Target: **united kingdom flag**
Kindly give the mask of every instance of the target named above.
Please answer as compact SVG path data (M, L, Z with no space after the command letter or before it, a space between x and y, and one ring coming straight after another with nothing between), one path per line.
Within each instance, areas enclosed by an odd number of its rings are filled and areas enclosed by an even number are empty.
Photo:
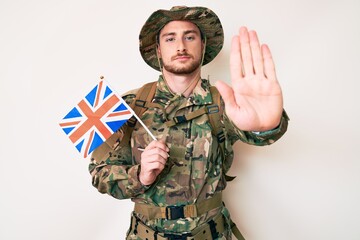
M125 103L123 99L114 92L104 80L101 80L61 121L59 125L70 139L77 149L83 156L85 158L94 150L99 146L124 124L127 120L133 116L133 112L129 106Z

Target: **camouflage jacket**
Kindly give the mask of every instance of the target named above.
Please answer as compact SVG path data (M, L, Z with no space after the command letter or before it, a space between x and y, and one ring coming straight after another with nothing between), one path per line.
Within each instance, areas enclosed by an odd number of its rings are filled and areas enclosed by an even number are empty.
M281 137L286 132L288 119L285 111L280 124L276 129L259 133L242 131L233 125L224 113L221 117L225 134L225 159L223 159L218 141L211 133L211 127L206 114L186 122L168 128L164 122L176 116L184 115L212 102L212 98L209 88L210 84L208 80L202 79L194 89L192 94L186 98L182 96L175 97L169 90L161 75L160 75L153 102L160 104L163 108L147 109L141 118L146 125L157 139L164 139L170 150L168 161L166 167L152 186L143 186L138 179L138 174L140 170L140 158L141 152L137 148L144 148L153 140L138 122L134 128L131 139L131 144L123 145L114 149L105 161L99 162L93 159L89 166L89 170L92 176L92 182L99 192L108 194L118 199L130 198L134 201L158 206L179 205L189 204L208 198L225 189L226 183L224 172L230 167L233 160L233 151L232 146L238 139L249 144L261 146L271 144ZM158 230L170 230L177 232L189 231L205 220L207 216L193 219L184 219L183 222L158 219L147 223L151 225L156 226ZM129 103L136 97L136 90L122 97Z

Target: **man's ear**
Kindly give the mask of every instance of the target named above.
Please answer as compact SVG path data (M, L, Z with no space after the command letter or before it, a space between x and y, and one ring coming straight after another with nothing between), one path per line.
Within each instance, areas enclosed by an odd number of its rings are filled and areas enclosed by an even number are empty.
M160 59L161 57L161 52L159 44L157 44L156 50L158 58Z
M205 52L206 44L205 40L203 40L201 41L202 45L201 43L202 49L202 51Z

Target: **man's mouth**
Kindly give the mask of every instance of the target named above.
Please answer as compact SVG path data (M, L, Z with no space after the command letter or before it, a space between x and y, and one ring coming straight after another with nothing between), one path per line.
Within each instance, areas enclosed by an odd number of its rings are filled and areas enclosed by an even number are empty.
M178 55L172 58L175 60L186 60L191 58L191 56L186 54L187 55Z

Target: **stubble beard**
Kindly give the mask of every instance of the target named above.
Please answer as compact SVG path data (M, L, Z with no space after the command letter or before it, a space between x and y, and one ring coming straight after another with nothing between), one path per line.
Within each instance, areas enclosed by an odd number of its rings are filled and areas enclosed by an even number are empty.
M174 74L183 75L190 74L194 72L194 71L198 69L201 64L201 60L197 60L199 61L194 61L188 66L177 66L174 64L169 64L163 63L163 68L167 71Z

